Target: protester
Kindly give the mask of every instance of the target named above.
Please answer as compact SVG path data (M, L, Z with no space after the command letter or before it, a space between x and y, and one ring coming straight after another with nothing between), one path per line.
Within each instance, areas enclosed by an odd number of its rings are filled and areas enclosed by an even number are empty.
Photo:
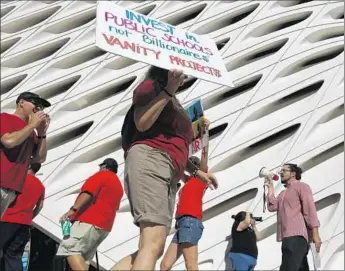
M0 243L0 249L3 253L1 264L6 271L16 271L23 270L22 263L22 256L25 246L30 239L30 229L32 221L39 213L43 206L45 194L45 188L39 179L35 175L39 170L41 166L39 163L31 163L31 164L27 173L22 193L16 198L15 204L7 209L2 218L0 224L0 230L1 234Z
M1 158L0 175L1 180L0 189L1 194L0 215L0 219L8 207L15 199L18 194L22 193L26 174L31 156L36 162L41 163L45 161L47 153L46 136L50 121L49 116L43 112L43 109L50 106L49 102L38 95L30 92L23 92L18 97L16 101L16 109L14 114L0 113L0 135L1 139L0 150L0 160Z
M117 175L118 166L117 161L111 158L107 158L99 166L99 171L86 180L82 187L79 195L70 210L60 218L60 222L69 219L72 224L70 231L70 238L62 240L57 253L58 256L67 256L67 260L72 270L88 270L90 262L94 256L98 247L108 235L112 228L115 220L116 212L119 208L123 193L123 187Z
M309 242L314 241L317 252L320 252L321 242L319 234L319 229L320 225L317 214L312 192L309 186L305 183L300 182L302 171L296 164L284 164L280 172L281 178L281 182L285 185L286 189L281 192L276 199L274 195L274 186L272 178L268 179L266 183L268 187L267 203L267 207L270 212L277 212L277 242L282 241L282 262L280 267L280 271L309 271L307 256L309 249Z
M232 238L232 246L228 255L228 257L231 262L233 270L238 271L251 271L255 268L257 261L258 254L257 241L260 240L260 234L256 227L255 220L251 218L251 214L248 212L242 211L237 214L231 217L236 221L233 223L231 236Z
M177 260L183 254L187 270L198 270L198 243L202 235L204 227L202 221L202 199L208 186L197 178L185 175L183 179L185 184L179 192L179 200L175 216L176 218L176 232L161 263L160 270L170 270ZM192 156L191 159L194 164L204 172L208 172L208 145L202 149L201 161L197 156ZM205 119L203 124L204 128L203 130L208 131L209 125L209 121Z
M184 109L176 97L176 91L183 83L184 77L181 71L173 70L169 71L156 67L151 67L146 78L134 91L133 97L134 113L134 120L136 131L129 149L125 151L125 189L131 208L131 212L134 218L134 222L140 229L140 235L139 250L123 259L113 266L113 270L153 270L157 260L163 252L165 241L171 226L177 188L177 183L182 177L185 169L194 176L211 186L217 187L216 179L212 174L206 173L194 166L191 162L187 162L189 146L193 137L191 122Z

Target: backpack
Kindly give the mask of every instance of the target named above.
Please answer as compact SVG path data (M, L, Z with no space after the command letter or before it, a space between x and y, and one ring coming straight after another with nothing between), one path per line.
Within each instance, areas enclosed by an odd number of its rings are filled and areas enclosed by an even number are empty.
M137 131L137 129L134 120L134 105L132 104L130 108L127 112L125 116L123 124L121 130L121 139L122 149L124 150L125 154L133 142L133 138Z
M121 130L121 139L122 148L126 154L127 151L131 145L133 141L134 136L136 135L138 131L135 124L134 119L134 105L132 104L130 108L127 112L125 116L123 124ZM155 86L156 94L157 96L161 90L160 86L155 82Z

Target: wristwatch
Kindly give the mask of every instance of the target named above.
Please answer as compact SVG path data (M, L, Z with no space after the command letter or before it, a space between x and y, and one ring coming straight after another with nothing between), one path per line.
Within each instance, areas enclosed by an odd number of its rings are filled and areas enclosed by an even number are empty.
M192 176L195 177L196 177L197 172L199 169L200 168L195 168L192 173Z
M75 212L78 210L72 206L70 209L71 210Z
M169 92L168 92L166 88L163 88L163 90L166 94L172 98L174 96Z

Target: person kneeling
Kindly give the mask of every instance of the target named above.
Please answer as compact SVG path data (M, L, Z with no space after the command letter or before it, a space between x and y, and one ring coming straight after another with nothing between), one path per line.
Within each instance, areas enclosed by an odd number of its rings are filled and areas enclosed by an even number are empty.
M255 224L255 220L251 218L251 213L242 211L235 216L233 215L232 217L235 221L232 227L232 247L230 250L228 257L231 262L233 270L238 271L252 271L256 265L258 256L257 241L260 240L260 234L257 229Z

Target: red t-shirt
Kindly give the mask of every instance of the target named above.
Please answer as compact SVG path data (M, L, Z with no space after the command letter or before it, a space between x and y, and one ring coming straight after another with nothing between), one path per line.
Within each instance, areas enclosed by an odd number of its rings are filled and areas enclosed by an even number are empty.
M144 132L137 132L133 144L145 144L152 147L166 152L171 157L174 166L181 176L182 177L188 158L188 147L192 140L193 136L193 132L191 122L184 109L176 98L170 101L165 107L156 121L151 128ZM154 99L158 95L154 87L154 81L150 80L145 80L134 90L133 99L133 104L135 105L144 106Z
M37 137L36 132L33 131L31 135L24 141L19 145L9 149L2 145L0 141L0 159L1 163L0 170L0 174L1 182L0 187L7 188L21 193L23 190L24 183L30 160L31 155L32 156L35 144L37 144ZM0 113L0 138L5 134L14 132L23 129L27 124L26 122L15 115L4 113Z
M27 225L31 225L33 217L33 211L38 202L39 201L44 200L45 194L45 188L39 179L33 175L27 174L26 179L24 185L23 192L17 196L16 200L13 206L9 207L4 214L1 221L5 222L22 224Z
M82 210L78 210L71 218L72 221L79 221L94 225L103 229L107 231L111 231L116 216L116 212L119 208L120 204L123 194L123 188L121 183L117 175L110 171L99 171L87 179L81 188L81 192L88 192L92 194L94 198L92 203L88 206Z
M191 177L186 183L179 192L179 199L175 216L177 218L184 215L189 215L194 217L202 221L202 203L203 205L202 199L205 192L208 186L203 182L197 178Z

